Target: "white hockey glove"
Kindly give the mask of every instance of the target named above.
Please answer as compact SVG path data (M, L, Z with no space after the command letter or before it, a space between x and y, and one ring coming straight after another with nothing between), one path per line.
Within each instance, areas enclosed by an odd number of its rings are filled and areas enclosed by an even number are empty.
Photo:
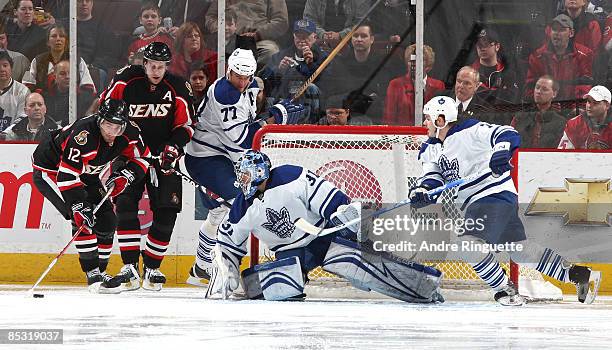
M333 225L336 226L344 225L352 221L356 221L349 225L344 229L338 231L340 235L350 239L356 240L360 232L361 228L361 221L356 219L358 219L361 217L361 202L354 202L347 205L341 205L337 208L336 212L331 215L330 220Z
M212 262L212 271L209 283L208 288L205 294L205 298L216 299L220 297L225 301L230 296L239 288L240 282L240 276L237 269L230 260L223 258L220 246L217 243L211 252Z

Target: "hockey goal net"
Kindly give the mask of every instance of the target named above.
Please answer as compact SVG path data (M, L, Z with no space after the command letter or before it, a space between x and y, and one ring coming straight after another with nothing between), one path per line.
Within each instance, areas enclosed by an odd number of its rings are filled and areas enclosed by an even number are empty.
M409 189L423 172L417 157L421 144L427 139L426 129L418 127L366 126L352 126L270 125L261 129L256 136L252 146L270 156L273 167L284 164L298 165L306 168L332 182L354 200L363 201L382 205L397 202L406 198ZM444 272L443 288L462 289L482 289L487 288L469 265L461 261L444 259L440 261L420 261L434 266ZM272 259L272 254L252 236L251 239L251 264ZM535 270L521 269L516 264L507 262L504 266L508 269L516 283L521 275L529 279L543 279ZM312 283L337 283L343 280L318 268L308 275ZM442 195L442 202L451 203L454 193L451 189ZM455 218L461 214L456 210L444 214Z

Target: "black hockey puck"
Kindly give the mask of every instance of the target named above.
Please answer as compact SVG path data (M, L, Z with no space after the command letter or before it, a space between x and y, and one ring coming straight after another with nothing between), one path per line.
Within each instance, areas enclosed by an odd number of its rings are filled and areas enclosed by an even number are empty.
M44 294L35 293L34 295L33 293L33 297L36 298L44 298Z

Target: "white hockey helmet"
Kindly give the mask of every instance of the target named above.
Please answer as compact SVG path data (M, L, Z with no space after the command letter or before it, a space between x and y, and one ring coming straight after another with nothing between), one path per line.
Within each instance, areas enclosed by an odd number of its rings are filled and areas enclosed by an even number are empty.
M456 122L458 119L458 113L456 105L454 99L450 97L446 96L437 96L428 101L425 105L423 109L423 114L429 115L434 122L437 117L444 114L445 120L445 125L441 127L435 126L438 128L442 128L449 124L447 123Z
M252 76L255 74L257 67L257 63L253 54L252 50L237 48L233 52L228 59L228 68L226 73L228 77L231 70L238 74L246 76Z

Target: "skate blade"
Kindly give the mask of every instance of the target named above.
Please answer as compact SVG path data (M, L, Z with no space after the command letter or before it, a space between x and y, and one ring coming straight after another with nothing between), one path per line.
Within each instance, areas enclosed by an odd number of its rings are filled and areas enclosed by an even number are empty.
M498 303L504 306L522 306L525 302L525 298L522 296L518 294L515 295L502 297L497 300Z
M140 280L133 280L126 283L122 283L121 286L121 290L124 291L131 291L136 290L140 288Z
M601 279L601 272L599 271L591 271L589 279L589 290L585 299L584 303L587 304L592 304L597 296L600 285ZM591 289L590 282L593 282L593 289Z
M146 290L153 291L159 291L162 289L163 283L152 283L145 281L143 281L142 288Z
M102 282L96 282L88 286L88 291L93 294L100 294L100 290Z
M209 280L207 279L191 276L190 275L186 281L187 285L188 284L199 287L207 287L209 283Z
M108 288L103 286L100 286L98 292L100 294L118 294L122 292L122 287L120 284L120 286L112 288Z

